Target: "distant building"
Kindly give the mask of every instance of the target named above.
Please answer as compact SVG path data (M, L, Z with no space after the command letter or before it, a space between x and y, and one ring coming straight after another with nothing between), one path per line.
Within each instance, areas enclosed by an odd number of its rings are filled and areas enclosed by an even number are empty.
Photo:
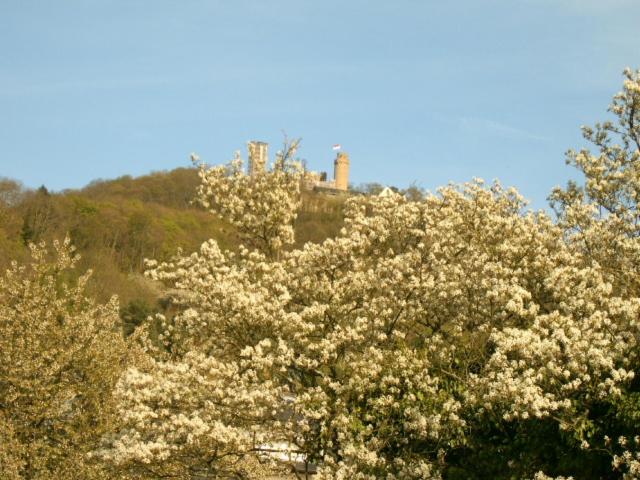
M350 163L348 154L344 152L339 152L334 162L334 175L335 189L345 191L348 189L349 175L349 169Z
M339 151L334 161L334 178L328 181L326 172L317 172L307 171L305 177L303 185L305 189L312 190L317 190L336 194L348 191L349 179L350 161L347 153ZM253 176L265 172L268 162L268 144L260 141L250 141L248 144L248 175Z
M306 172L305 188L331 194L340 194L348 190L349 174L349 158L347 153L339 152L334 162L334 178L328 181L326 172Z
M383 197L390 197L394 196L399 195L398 193L391 188L389 187L385 187L378 195L378 196Z
M249 161L248 159L248 172L250 176L254 176L265 171L268 161L268 143L257 141L250 141L248 144Z

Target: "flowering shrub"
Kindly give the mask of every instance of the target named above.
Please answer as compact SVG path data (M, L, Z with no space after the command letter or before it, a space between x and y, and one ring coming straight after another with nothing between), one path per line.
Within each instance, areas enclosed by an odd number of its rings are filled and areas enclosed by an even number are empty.
M177 289L178 314L159 318L164 328L158 343L147 342L148 360L121 377L115 392L125 427L107 439L101 456L128 471L158 475L263 478L273 465L261 466L260 446L286 441L319 466L319 479L540 478L600 477L622 471L634 479L638 459L630 448L606 444L605 434L633 436L638 427L637 379L640 300L638 294L638 148L639 74L627 71L623 93L615 97L611 111L621 119L618 126L606 123L584 132L601 150L600 156L570 153L568 158L586 174L585 187L572 184L551 194L558 221L543 212L525 212L525 202L515 190L477 180L460 186L449 185L415 203L399 195L353 197L346 202L344 228L338 237L290 251L281 248L293 240L291 225L298 207L299 174L283 165L257 177L244 176L239 160L226 167L201 170L200 202L244 232L245 244L235 252L222 251L214 240L204 243L199 252L164 263L149 262L148 275ZM607 140L614 133L623 140L619 145Z

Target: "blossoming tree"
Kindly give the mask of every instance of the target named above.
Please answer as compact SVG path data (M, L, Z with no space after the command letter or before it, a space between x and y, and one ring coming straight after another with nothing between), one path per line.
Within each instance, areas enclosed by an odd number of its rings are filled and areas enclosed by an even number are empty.
M88 454L97 447L102 435L116 424L111 393L130 355L121 333L116 299L101 306L85 296L85 286L90 274L82 275L76 285L64 280L78 259L67 241L55 244L53 260L43 245L31 245L32 261L24 266L14 263L0 278L0 477L11 479L37 479L54 478L77 479L110 478L108 471L90 459Z
M235 252L222 251L214 240L203 244L200 251L162 264L150 263L149 275L177 288L178 314L160 320L164 328L158 343L148 342L148 363L126 371L116 390L125 427L111 437L100 454L129 472L190 478L263 477L271 467L260 455L261 446L285 441L319 466L318 479L530 478L551 475L612 475L611 464L629 472L639 470L634 451L604 438L637 431L638 405L634 387L639 329L637 203L639 74L627 71L624 91L615 98L611 111L622 120L618 126L607 123L584 133L602 150L600 155L569 153L569 158L585 172L585 188L573 185L552 194L559 221L542 212L528 212L516 191L476 181L460 186L447 186L415 203L399 195L352 197L345 206L345 226L338 237L297 249L284 249L293 239L290 225L298 207L299 176L286 160L277 168L255 178L244 176L237 161L226 168L202 169L199 202L241 229L246 243ZM607 135L620 135L622 144L612 144Z
M300 189L303 172L300 163L294 158L301 140L297 139L290 142L285 138L283 150L279 151L273 166L270 171L257 170L250 175L245 175L243 162L237 151L234 159L226 165L217 166L208 168L204 163L199 164L199 174L201 182L197 192L197 200L200 205L228 221L236 228L245 244L272 255L294 241L293 223L301 204ZM196 164L200 158L192 153L192 159Z

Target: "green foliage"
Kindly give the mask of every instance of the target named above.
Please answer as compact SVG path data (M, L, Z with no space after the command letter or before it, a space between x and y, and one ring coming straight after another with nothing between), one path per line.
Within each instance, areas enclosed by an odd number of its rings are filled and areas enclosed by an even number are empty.
M352 192L359 193L370 195L376 195L383 191L385 186L379 183L375 182L366 183L360 184L351 188Z
M617 478L611 470L611 457L602 451L580 449L580 444L572 435L561 430L553 419L506 422L493 418L482 418L472 426L466 437L468 441L465 446L452 450L447 456L448 465L444 475L445 480L517 479L530 478L537 471L541 470L552 476L568 476L572 475L576 478Z
M124 336L128 336L132 334L134 330L157 311L145 299L135 299L130 301L125 305L120 308L120 318L122 319Z
M343 225L343 206L345 201L344 197L328 195L312 192L303 192L302 198L303 206L299 213L294 226L296 239L295 248L298 248L308 242L319 243L325 239L337 236Z

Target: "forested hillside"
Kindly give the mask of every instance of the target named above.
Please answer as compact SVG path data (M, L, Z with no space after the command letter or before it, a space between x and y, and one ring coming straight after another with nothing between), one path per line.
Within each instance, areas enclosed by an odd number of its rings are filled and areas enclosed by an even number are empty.
M168 260L180 250L185 253L193 252L206 240L213 238L224 248L234 249L239 241L234 227L196 206L193 201L199 181L196 168L179 168L168 172L157 172L137 178L125 176L112 180L95 180L82 189L50 193L44 185L36 190L25 189L17 180L0 178L0 268L5 269L12 260L25 260L29 254L28 244L68 237L81 255L78 271L93 270L92 280L88 283L88 292L99 301L105 301L115 294L120 298L121 314L125 319L140 321L144 315L162 307L158 302L161 294L157 286L143 277L145 258ZM343 198L309 192L303 194L303 205L295 224L298 246L308 241L320 241L337 233L341 226Z

